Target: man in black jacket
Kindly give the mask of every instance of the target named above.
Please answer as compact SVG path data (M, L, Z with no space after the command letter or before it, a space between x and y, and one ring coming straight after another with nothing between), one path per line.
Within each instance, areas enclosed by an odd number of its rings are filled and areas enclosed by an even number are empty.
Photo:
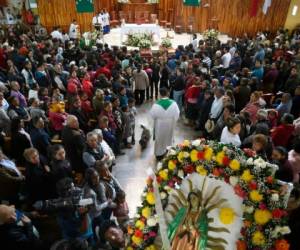
M83 174L84 170L82 156L83 150L85 146L85 137L83 132L79 129L79 125L78 120L75 115L69 115L67 118L67 123L65 128L63 129L62 134L62 141L66 151L67 155L67 157L70 161L71 165L75 171L82 172Z
M15 250L32 250L43 249L40 241L35 233L34 228L32 224L30 219L24 214L20 211L16 210L14 206L0 205L0 238L1 246L6 249Z

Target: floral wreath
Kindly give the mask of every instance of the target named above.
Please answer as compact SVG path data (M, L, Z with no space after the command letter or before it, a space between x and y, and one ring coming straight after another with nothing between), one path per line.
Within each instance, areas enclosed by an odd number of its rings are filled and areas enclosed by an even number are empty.
M235 194L243 199L243 224L240 237L236 243L237 250L289 250L289 244L282 236L291 232L287 224L287 213L285 209L286 205L284 193L280 191L280 186L274 178L274 174L277 166L269 163L258 157L251 150L243 151L231 145L226 145L213 141L200 140L190 141L185 140L183 143L169 149L167 156L158 165L155 175L163 207L164 209L168 202L169 195L174 188L181 183L186 176L193 173L198 173L203 176L208 176L226 182L234 188ZM158 232L158 220L155 209L155 197L152 177L148 177L147 181L147 185L142 196L142 206L137 208L137 214L132 224L128 226L128 239L127 250L141 249L149 250L153 250L157 249L154 243Z

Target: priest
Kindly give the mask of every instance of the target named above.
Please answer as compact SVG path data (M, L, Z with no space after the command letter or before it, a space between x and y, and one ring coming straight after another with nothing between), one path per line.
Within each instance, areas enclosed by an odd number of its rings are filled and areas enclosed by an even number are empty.
M152 107L150 111L150 114L154 121L154 132L153 132L155 143L155 147L154 149L157 160L161 160L164 156L166 152L167 147L173 145L173 139L174 131L176 123L179 118L180 112L176 102L168 98L168 90L165 88L161 88L160 91L161 99L156 102Z

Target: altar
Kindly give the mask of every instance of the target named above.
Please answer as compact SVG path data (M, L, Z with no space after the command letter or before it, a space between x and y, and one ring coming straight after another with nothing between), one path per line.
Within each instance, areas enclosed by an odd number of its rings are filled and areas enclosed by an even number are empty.
M129 23L131 24L123 24L121 27L121 43L123 40L124 35L126 35L130 33L152 33L158 36L159 39L160 37L160 29L159 25L155 24L135 24Z

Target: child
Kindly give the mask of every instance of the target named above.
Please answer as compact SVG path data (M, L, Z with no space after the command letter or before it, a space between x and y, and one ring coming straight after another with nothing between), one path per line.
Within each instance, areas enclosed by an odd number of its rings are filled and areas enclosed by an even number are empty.
M130 116L129 108L126 104L126 106L122 106L123 118L123 142L126 148L132 148L131 144L128 141L128 137L132 136L131 132L132 132L130 128L130 120L129 116Z
M125 198L126 198L126 195L124 191L119 191L116 195L116 202L117 206L114 210L113 213L114 215L117 219L119 225L122 229L126 229L126 225L129 220L129 210L128 205Z
M257 156L259 156L265 160L267 160L267 157L265 149L266 148L268 143L267 138L265 135L261 134L257 134L253 136L252 143L252 150L255 151Z
M120 86L119 95L120 105L121 107L129 105L128 104L128 98L126 94L126 89L123 85L121 88Z
M131 138L131 144L134 145L135 143L135 116L137 115L137 111L135 105L135 100L134 98L130 98L128 101L129 113L129 115L130 127L132 140Z
M278 114L277 110L273 109L269 109L271 110L268 110L268 119L270 124L270 128L272 129L277 126L278 120Z
M278 179L282 181L288 182L292 182L293 180L293 172L292 167L289 162L288 159L288 153L286 149L284 147L278 146L273 149L272 156L272 162L278 165L279 168L277 172L276 170L275 177Z
M86 113L87 117L91 118L91 117L93 110L91 102L90 102L88 94L86 92L82 92L81 95L81 109Z

